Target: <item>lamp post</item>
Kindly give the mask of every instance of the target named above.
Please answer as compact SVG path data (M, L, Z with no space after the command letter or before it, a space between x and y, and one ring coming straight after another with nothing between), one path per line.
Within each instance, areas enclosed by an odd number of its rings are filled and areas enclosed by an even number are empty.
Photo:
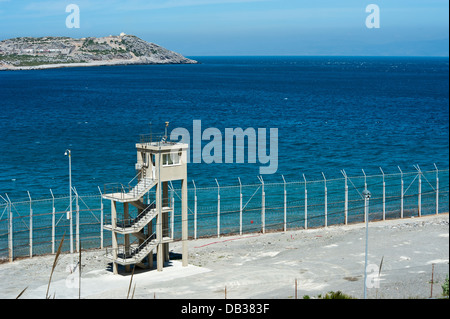
M67 215L67 219L71 220L70 221L70 243L71 263L71 267L73 267L73 231L72 210L72 180L71 159L71 150L67 149L63 155L68 156L69 160L69 184L70 210L68 214Z
M368 224L369 218L368 214L369 210L369 200L371 196L371 192L366 189L362 192L362 194L364 198L365 218L366 237L365 242L365 257L364 278L364 299L366 299L367 295L367 273L368 253Z

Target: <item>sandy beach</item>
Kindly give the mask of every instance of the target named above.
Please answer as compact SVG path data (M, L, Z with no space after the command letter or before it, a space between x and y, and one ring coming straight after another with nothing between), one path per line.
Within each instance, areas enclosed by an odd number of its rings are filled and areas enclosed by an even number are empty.
M295 288L297 284L297 298L308 296L313 298L331 291L340 291L356 298L362 298L364 286L365 224L352 225L272 233L198 239L189 242L189 267L181 267L181 242L170 244L171 260L162 271L137 269L133 277L134 298L179 299L232 299L275 298L288 299L295 298ZM369 227L368 282L367 297L384 299L401 298L439 298L442 293L442 285L449 272L449 214L442 214L416 218L370 222ZM109 261L104 258L104 250L82 251L81 290L78 289L79 276L76 272L72 274L66 269L73 259L78 261L78 255L62 254L55 269L48 294L56 299L79 298L100 298L127 298L131 275L124 273L113 275ZM0 265L1 298L14 298L27 287L21 298L45 298L54 256L49 255L18 260ZM430 283L433 275L433 289Z

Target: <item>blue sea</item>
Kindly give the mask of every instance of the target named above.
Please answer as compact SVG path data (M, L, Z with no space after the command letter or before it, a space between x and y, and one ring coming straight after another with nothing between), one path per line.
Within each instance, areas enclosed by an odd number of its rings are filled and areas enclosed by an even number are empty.
M140 134L164 132L164 122L169 121L169 131L178 127L187 129L192 134L194 120L201 120L202 130L215 127L224 134L226 128L255 128L278 129L278 165L276 173L262 176L266 182L282 182L282 174L287 181L303 181L302 173L310 180L322 179L322 172L329 178L342 177L341 170L345 169L348 175L377 174L382 166L385 173L398 173L398 165L405 171L414 171L413 165L418 164L423 170L434 169L433 163L447 170L449 163L449 58L379 57L191 57L201 63L193 65L144 65L68 68L28 71L0 71L0 195L7 193L11 200L28 199L28 190L33 198L49 198L51 189L55 195L67 195L69 178L68 159L63 152L71 148L73 184L80 194L96 193L107 183L126 183L135 176L136 146ZM222 185L237 185L239 176L244 184L258 183L261 163L190 163L187 176L199 187L216 186L215 178Z

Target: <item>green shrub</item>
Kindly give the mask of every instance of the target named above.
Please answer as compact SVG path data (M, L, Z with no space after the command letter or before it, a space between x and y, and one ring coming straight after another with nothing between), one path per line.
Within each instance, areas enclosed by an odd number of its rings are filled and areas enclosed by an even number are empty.
M343 293L340 291L335 291L337 292L330 291L324 296L318 296L322 299L354 299L354 298L348 295Z
M448 298L449 296L449 277L448 274L445 280L443 285L442 286L443 291L442 294L443 296Z

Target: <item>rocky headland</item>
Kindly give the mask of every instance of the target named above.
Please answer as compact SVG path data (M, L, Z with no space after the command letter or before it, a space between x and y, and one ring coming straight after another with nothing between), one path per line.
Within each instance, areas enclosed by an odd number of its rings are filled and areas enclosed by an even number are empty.
M0 41L0 70L22 70L67 67L112 65L145 64L195 64L197 61L186 58L180 54L169 50L156 44L145 41L133 35L122 34L118 36L97 37L90 37L78 39L67 37L22 37Z

